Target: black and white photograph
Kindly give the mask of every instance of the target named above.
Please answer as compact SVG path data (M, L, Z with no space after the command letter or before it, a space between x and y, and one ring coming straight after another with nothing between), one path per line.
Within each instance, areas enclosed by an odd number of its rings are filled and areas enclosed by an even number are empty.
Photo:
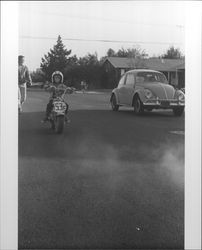
M200 249L198 238L201 228L192 215L187 217L188 209L197 209L192 214L199 216L198 208L200 201L196 191L196 203L187 195L199 188L200 162L200 139L193 141L201 135L201 120L194 121L195 117L193 112L197 112L197 120L201 117L201 102L194 93L201 93L201 79L197 82L188 75L197 63L193 64L190 71L190 61L198 62L201 51L191 53L192 48L188 47L190 37L186 32L187 27L197 34L197 29L191 22L187 9L192 13L202 5L183 1L14 1L18 23L13 25L16 29L16 53L11 56L17 72L10 70L9 74L14 76L14 83L7 82L8 93L14 89L15 107L13 107L15 135L12 131L12 124L8 122L6 128L12 138L13 155L15 155L15 178L11 171L7 174L17 190L13 200L16 204L15 208L16 222L13 226L17 231L14 238L19 250L58 249L194 249ZM196 243L186 241L188 233L196 236ZM9 103L9 98L4 95L2 107L6 107L5 102ZM6 245L9 239L5 240L1 249L7 249ZM7 141L2 129L2 141ZM7 190L6 199L13 193ZM196 70L201 77L201 66ZM8 111L2 111L2 115L8 116ZM1 214L2 218L7 218L4 214L6 207ZM198 43L193 41L193 47Z

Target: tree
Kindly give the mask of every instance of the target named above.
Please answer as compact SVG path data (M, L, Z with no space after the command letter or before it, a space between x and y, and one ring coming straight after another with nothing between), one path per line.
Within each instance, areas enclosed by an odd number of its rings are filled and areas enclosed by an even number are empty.
M116 54L117 57L128 57L128 55L127 50L125 50L122 46L121 50L120 48Z
M124 49L123 47L116 52L112 49L108 49L107 54L104 58L103 56L103 60L107 57L116 57L133 58L143 58L147 55L144 50L141 49L140 46L136 46L135 48L130 48Z
M69 57L68 62L68 64L64 70L64 77L66 81L67 85L71 86L75 85L75 80L77 80L78 63L78 59L76 55L75 55L71 57Z
M98 59L97 53L92 54L88 53L87 55L78 59L75 57L70 58L72 63L73 64L69 63L65 70L65 77L67 80L69 85L79 88L80 86L81 81L86 81L90 88L96 88L100 87L101 77L101 68L100 63Z
M130 49L131 48L127 49L127 57L132 58L144 58L144 56L146 56L145 50L143 50L139 47L137 45L137 47Z
M145 55L145 50L143 50L138 46L134 47L136 48L130 48L126 49L122 48L118 50L117 55L117 56L121 57L134 58L143 58L146 54Z
M50 80L52 73L57 70L62 71L60 72L64 73L64 71L69 62L68 56L71 54L71 50L67 50L64 45L62 41L61 37L59 34L56 45L55 44L52 50L51 48L47 55L44 55L44 58L42 58L42 62L40 66L42 71L45 73L46 78Z
M44 72L40 69L36 69L36 71L31 72L31 77L33 82L44 82L45 80L45 76Z
M171 46L167 51L162 57L162 58L169 59L181 59L183 56L179 48L174 48L174 46Z
M97 54L96 52L93 54L88 53L87 55L79 59L78 63L80 64L78 65L84 65L82 66L87 65L95 65L99 63Z
M97 54L96 52L93 54L88 53L85 57L79 59L80 73L81 78L82 76L82 80L84 80L90 85L88 86L97 87L100 85L100 66Z

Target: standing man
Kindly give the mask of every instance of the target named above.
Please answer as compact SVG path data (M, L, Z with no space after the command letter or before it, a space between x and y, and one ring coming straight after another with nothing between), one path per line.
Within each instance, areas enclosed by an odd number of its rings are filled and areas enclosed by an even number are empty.
M26 84L28 83L28 84L32 85L32 80L27 66L24 65L24 56L20 55L18 57L18 83L20 95L19 95L21 99L21 108L26 99L26 94L27 88Z

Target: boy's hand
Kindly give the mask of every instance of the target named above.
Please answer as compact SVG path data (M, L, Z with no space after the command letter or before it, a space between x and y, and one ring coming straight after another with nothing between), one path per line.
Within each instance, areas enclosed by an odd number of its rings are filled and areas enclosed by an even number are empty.
M49 83L45 83L44 85L44 89L46 89L50 87L50 84Z
M27 83L27 87L31 87L32 86L32 82L30 81L28 82Z
M74 92L74 88L72 87L67 87L66 91L68 94L72 94Z

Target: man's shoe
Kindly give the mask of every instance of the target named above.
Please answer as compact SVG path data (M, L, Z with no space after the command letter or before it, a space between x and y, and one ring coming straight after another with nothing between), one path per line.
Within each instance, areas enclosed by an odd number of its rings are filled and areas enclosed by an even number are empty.
M21 114L22 112L22 107L18 107L18 113Z

